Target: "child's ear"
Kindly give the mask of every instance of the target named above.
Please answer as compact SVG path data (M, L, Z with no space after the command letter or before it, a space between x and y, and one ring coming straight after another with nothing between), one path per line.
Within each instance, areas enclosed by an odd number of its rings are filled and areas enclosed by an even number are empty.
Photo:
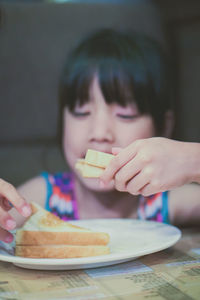
M163 135L168 138L171 138L172 136L173 131L175 123L174 116L174 115L173 111L170 110L166 112L165 115L165 125Z

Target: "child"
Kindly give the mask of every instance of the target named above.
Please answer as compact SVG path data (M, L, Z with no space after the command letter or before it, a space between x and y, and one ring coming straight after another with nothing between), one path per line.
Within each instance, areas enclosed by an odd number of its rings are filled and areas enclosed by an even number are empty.
M157 194L148 198L134 196L130 193L123 193L116 190L118 184L112 180L105 186L101 186L98 179L83 178L75 168L76 159L84 157L88 148L111 153L113 147L125 148L136 140L150 138L159 135L170 137L172 129L173 117L173 108L168 77L167 63L156 42L144 36L121 33L113 30L102 30L89 37L80 44L69 57L62 76L60 87L60 124L62 144L65 157L71 170L71 173L55 174L45 173L28 181L17 189L28 202L35 201L64 220L91 218L143 218L176 224L189 223L189 218L183 218L179 213L180 209L172 203L183 202L181 190L175 191L175 195L167 192ZM2 226L1 233L4 240L10 241L13 237L5 229L11 229L15 228L14 219L19 226L22 221L19 214L15 214L16 210L10 213L12 217L8 214L9 206L4 202L0 217ZM12 186L2 181L7 194L1 192L6 199L10 200L21 214L23 205L27 216L29 207L18 195ZM10 226L5 226L7 220ZM199 190L195 193L199 195Z

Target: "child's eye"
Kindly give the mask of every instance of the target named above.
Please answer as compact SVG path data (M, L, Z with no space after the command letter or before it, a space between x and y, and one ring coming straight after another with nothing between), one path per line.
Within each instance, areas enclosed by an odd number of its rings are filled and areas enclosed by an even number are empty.
M125 120L132 120L138 117L138 115L137 114L131 115L121 114L117 114L118 117Z
M75 117L83 117L91 115L90 114L90 112L82 112L74 111L73 114Z

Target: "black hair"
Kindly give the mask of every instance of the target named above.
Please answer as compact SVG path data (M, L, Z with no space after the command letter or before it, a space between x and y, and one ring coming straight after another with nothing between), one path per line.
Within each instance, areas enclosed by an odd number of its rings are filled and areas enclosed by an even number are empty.
M63 109L67 107L72 113L77 103L81 105L85 103L89 100L89 89L95 74L97 74L101 90L107 104L117 103L124 107L129 103L133 102L137 104L138 109L141 114L148 114L152 116L157 133L161 134L164 128L165 118L165 113L169 110L173 110L171 89L170 85L169 62L166 55L158 42L143 34L131 33L126 33L110 29L103 29L91 35L80 43L78 47L70 54L62 74L59 91L60 107L60 120L62 120Z

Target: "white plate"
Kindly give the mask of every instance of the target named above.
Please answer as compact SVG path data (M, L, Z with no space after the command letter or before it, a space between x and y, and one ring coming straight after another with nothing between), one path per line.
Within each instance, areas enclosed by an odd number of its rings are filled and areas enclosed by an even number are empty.
M88 220L72 221L71 223L95 230L106 232L110 234L110 254L106 255L82 258L64 259L37 259L18 257L12 254L13 253L14 245L10 245L0 242L0 260L13 263L14 264L21 267L30 269L51 270L66 270L91 268L111 265L132 260L144 255L150 254L167 248L176 243L181 238L181 232L177 227L156 222L127 219L95 219L93 220Z

